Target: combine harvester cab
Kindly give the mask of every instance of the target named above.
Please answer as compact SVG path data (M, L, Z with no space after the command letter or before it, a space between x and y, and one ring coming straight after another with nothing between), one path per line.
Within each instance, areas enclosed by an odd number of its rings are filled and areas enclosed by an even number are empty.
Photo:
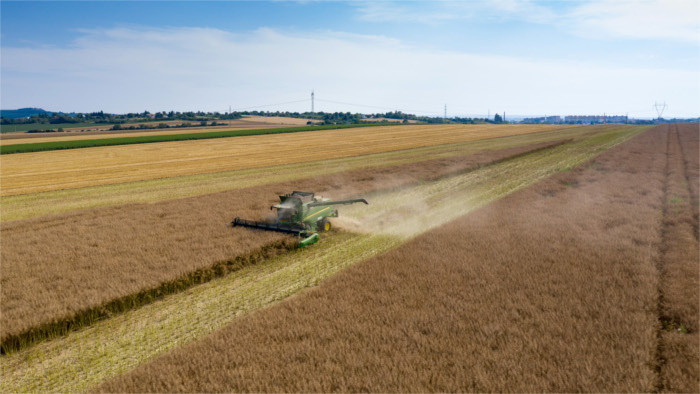
M314 193L308 192L295 191L280 197L280 203L269 207L277 210L277 216L275 222L259 222L242 219L236 217L232 223L233 226L241 226L263 230L295 234L300 236L299 247L304 247L315 243L320 239L318 232L330 231L332 226L328 218L337 217L339 212L332 205L340 205L351 204L359 202L368 203L365 199L353 199L333 201L319 197L315 197Z

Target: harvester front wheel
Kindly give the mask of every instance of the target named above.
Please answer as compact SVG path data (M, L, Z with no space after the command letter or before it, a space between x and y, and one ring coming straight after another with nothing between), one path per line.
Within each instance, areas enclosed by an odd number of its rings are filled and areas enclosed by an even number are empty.
M330 231L332 227L330 221L329 221L326 219L322 219L319 223L317 227L320 230L318 231L326 232Z

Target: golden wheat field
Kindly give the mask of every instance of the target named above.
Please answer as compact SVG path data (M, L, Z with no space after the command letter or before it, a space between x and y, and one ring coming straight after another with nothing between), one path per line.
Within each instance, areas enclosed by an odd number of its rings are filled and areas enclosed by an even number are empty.
M302 134L298 133L130 145L6 155L0 157L2 172L0 179L0 195L5 196L56 190L224 171L353 156L390 151L531 133L562 128L558 125L403 125L306 132Z
M103 176L114 184L3 197L5 207L20 202L62 207L61 199L79 202L84 192L96 199L116 198L106 206L89 205L41 213L3 223L2 250L3 329L0 392L68 391L146 392L291 391L552 391L693 391L698 382L697 342L697 220L698 126L609 126L568 128L533 126L416 126L412 125L110 147L9 155L0 159L46 157L22 173L49 185L71 175L87 185ZM226 226L234 216L259 220L277 195L292 190L309 190L334 200L362 196L371 204L342 207L333 229L310 248L297 248L295 237ZM143 169L155 180L120 183ZM157 196L139 200L121 199L143 188ZM168 179L175 171L211 171Z

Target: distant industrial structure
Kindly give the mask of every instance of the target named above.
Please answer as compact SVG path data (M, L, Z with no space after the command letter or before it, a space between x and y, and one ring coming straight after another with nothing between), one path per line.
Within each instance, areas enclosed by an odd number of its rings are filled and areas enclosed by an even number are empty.
M563 123L570 124L594 124L617 123L628 123L629 119L627 115L568 115L564 117L558 116L549 116L528 118L524 118L520 123L540 124L538 123L557 124Z
M609 115L571 115L569 116L565 116L564 122L567 123L595 124L604 123L627 123L628 119L628 116L616 115L611 116Z
M533 124L544 123L551 123L555 124L559 123L563 123L563 119L559 116L545 116L543 117L524 118L521 122L522 123L529 123Z

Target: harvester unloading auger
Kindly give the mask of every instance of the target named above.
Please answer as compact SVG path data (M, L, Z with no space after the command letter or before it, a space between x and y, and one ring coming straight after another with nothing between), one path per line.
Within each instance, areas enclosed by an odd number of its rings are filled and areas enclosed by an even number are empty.
M236 216L231 226L240 226L265 230L294 234L305 238L300 240L299 246L304 247L316 243L319 238L318 232L330 231L331 223L327 218L338 217L338 211L331 206L350 204L361 202L368 204L365 199L353 199L333 201L319 197L315 197L314 193L308 192L295 191L280 197L280 203L269 207L277 210L277 216L275 220L270 222L260 222L242 219Z

